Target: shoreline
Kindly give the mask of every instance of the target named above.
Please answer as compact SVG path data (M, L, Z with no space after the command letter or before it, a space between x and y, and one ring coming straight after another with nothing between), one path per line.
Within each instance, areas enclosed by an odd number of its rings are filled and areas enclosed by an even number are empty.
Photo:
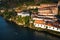
M24 27L24 25L20 25L19 24L13 21L7 20L5 19L7 22L13 23L17 25L20 27L21 26L21 28L28 28L28 29L31 29L31 30L38 31L38 32L44 32L54 36L60 37L60 34L57 32L56 31L48 30L48 29L47 30L46 29L42 29L42 28L36 28L36 27L33 28L33 27ZM48 30L48 31L47 30Z

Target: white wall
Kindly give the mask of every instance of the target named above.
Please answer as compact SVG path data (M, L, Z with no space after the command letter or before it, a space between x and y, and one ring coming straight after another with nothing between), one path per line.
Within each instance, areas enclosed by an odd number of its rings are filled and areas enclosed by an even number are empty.
M47 26L47 29L55 31L60 32L60 28L57 29L56 27L48 26L49 25L38 24L34 23L35 28L36 27L39 27L45 29L46 29Z
M33 20L42 20L44 19L38 18L33 18Z
M22 17L27 16L29 16L29 14L23 14L23 12L19 13L16 14L19 16L21 15Z
M36 27L40 27L44 29L47 28L42 24L38 24L34 23L35 28Z

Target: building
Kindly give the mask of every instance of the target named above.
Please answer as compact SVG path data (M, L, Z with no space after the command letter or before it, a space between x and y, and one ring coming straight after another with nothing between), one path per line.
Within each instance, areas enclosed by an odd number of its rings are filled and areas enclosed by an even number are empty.
M38 14L39 16L38 17L46 18L45 19L47 22L49 18L50 21L52 19L56 21L58 19L54 16L58 14L58 9L57 4L41 4L39 9L38 10Z
M39 10L38 8L38 13L33 15L34 16L32 16L34 21L34 25L35 27L39 27L45 29L47 29L60 32L60 29L59 22L57 22L58 19L56 18L58 17L54 16L58 14L58 9L57 4L41 4Z
M5 10L1 9L3 10L0 10L1 13L5 12Z
M27 9L35 9L41 7L39 6L28 6Z
M26 16L30 16L30 13L28 12L18 12L17 15L20 16L25 17Z
M60 1L58 1L58 6L60 6Z
M53 22L55 23L50 23L49 21L47 25L44 20L37 19L36 21L35 19L34 25L35 27L39 27L43 29L46 29L55 31L60 32L60 28L59 23Z

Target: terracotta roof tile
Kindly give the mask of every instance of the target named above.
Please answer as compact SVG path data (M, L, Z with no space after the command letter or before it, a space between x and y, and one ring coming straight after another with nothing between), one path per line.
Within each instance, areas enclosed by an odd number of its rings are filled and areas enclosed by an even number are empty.
M35 20L35 23L39 24L43 24L45 22L42 20Z
M53 25L51 24L47 24L48 26L52 26L53 28Z
M53 23L51 23L45 24L49 26L54 27L60 28L59 23L57 22ZM42 20L35 20L34 24L35 23L40 24L44 24L44 21ZM54 25L54 24L58 24L59 25Z

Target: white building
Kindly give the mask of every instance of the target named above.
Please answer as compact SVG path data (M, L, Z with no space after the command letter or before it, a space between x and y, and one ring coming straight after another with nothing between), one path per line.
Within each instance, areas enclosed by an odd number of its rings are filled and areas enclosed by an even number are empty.
M29 12L21 12L16 14L19 16L23 16L21 17L30 16Z
M0 10L1 13L5 12L5 10Z
M35 19L34 24L35 27L39 27L43 29L46 29L54 31L60 32L60 26L56 27L57 26L52 26L54 25L50 23L46 24L45 25L45 21L43 19L37 18L33 18L34 21Z

